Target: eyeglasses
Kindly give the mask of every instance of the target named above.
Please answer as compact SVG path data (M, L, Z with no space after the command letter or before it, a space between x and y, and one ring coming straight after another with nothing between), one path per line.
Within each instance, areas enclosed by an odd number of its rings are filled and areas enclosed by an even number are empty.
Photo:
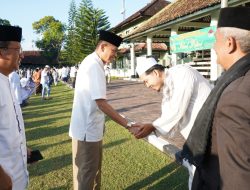
M3 47L0 47L1 48L7 50L7 49L11 49L19 53L19 54L23 54L23 51L21 47L19 48Z

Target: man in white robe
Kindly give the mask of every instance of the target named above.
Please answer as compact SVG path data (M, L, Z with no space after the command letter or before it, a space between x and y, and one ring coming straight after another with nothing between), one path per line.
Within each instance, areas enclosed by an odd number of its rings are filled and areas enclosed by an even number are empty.
M17 70L20 62L23 57L23 55L20 42L21 42L22 30L20 27L17 27L1 25L0 28L0 84L1 88L0 99L0 177L0 186L2 189L23 190L27 188L28 181L27 160L27 151L25 133L24 124L20 106L15 97L13 89L11 87L8 77L9 74L15 70Z

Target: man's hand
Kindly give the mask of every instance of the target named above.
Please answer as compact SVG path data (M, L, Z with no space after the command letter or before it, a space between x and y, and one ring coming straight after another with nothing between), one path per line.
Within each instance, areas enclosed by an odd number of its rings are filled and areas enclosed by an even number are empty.
M151 123L146 123L148 124L140 124L134 125L128 130L138 139L143 138L147 136L152 132L155 130L155 129Z
M131 134L135 135L139 132L140 128L138 128L142 125L138 123L136 123L132 125L133 126L127 129L129 130Z
M12 182L10 176L8 176L8 173L7 175L1 166L0 167L0 190L12 190Z

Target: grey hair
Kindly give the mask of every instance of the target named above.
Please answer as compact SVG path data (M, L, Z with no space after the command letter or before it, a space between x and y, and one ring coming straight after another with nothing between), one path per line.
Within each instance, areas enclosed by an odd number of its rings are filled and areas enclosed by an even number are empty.
M0 41L0 47L5 48L9 46L10 42L8 41Z
M221 27L223 28L219 28L219 30L226 38L228 37L232 37L238 42L241 49L244 53L250 53L250 31L248 30L241 29L232 27Z

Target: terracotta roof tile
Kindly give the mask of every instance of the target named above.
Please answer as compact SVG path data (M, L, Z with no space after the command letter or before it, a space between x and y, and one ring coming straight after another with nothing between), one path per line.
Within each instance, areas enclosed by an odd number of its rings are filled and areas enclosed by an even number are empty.
M152 50L165 51L169 50L168 49L167 45L164 43L152 43ZM147 48L147 44L145 43L137 43L139 44L135 44L135 48L134 46L135 52L143 50L146 50ZM119 53L123 54L129 52L130 50L130 48L121 48L120 50L119 48Z
M220 0L191 0L193 1L187 0L178 0L174 2L173 2L157 13L149 19L140 25L140 27L136 29L126 37L132 36L133 35L147 30L148 29L158 26L176 19L198 11L203 9L220 3Z
M139 22L139 21L147 19L147 18L152 16L156 14L159 10L161 10L171 2L164 0L153 0L144 7L135 13L130 16L126 19L114 27L113 26L112 31L116 32L120 31L130 25L133 25L135 21Z
M27 56L41 56L41 51L23 51L24 57Z

